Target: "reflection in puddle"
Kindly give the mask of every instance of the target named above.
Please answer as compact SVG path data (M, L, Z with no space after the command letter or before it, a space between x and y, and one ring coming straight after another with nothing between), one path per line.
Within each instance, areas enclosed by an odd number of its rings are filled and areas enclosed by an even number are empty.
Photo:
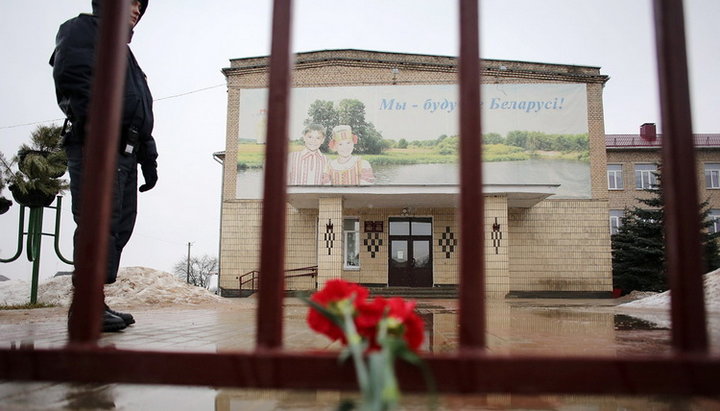
M592 302L575 301L487 300L487 349L492 354L587 356L636 356L669 354L671 350L668 313L617 314L611 300ZM342 398L352 397L352 393L327 391L311 392L227 389L117 384L108 385L0 382L0 409L111 409L235 410L240 409L267 410L333 410ZM187 351L220 351L252 349L255 345L255 306L244 304L248 309L217 311L198 310L147 315L146 334L139 327L132 333L114 335L106 340L121 348ZM438 410L476 409L481 410L584 410L588 409L671 410L681 409L720 410L720 400L707 398L625 397L613 396L601 397L552 395L528 396L487 394L483 395L441 395ZM458 300L420 300L417 307L426 325L426 340L423 350L430 353L456 352L458 345ZM341 345L329 343L325 337L309 330L305 321L308 307L299 300L287 299L284 309L284 348L293 351L313 349L338 350ZM711 346L716 353L720 335L719 317L710 312L708 319ZM426 397L419 395L405 395L402 409L425 409ZM21 335L12 339L11 346L31 349L45 344Z
M560 355L566 356L595 355L609 356L666 354L670 348L668 322L657 316L620 314L615 308L612 300L525 300L488 299L486 303L487 350L494 354ZM425 324L425 340L421 350L430 353L454 353L459 347L458 321L459 307L457 299L431 299L417 301L417 310ZM285 303L284 348L294 351L302 351L308 349L322 349L337 350L341 348L338 343L332 343L323 336L311 331L305 323L308 307L299 300L289 299ZM254 345L254 326L239 334L227 334L228 338L221 341L214 341L219 351L251 349ZM232 324L242 321L233 313L229 313L227 318L217 317L217 322L235 328Z
M438 398L436 410L581 410L681 410L712 411L720 409L720 400L708 398L652 397L568 395L544 395L540 396L497 394L483 395L443 395ZM335 410L342 400L358 398L354 393L331 391L283 391L261 390L222 389L217 392L215 411L249 410ZM415 410L428 410L428 396L418 394L406 394L401 397L400 409Z
M22 383L0 382L0 409L25 410L29 409L98 410L110 409L131 410L167 410L218 411L251 410L261 411L286 410L335 410L342 399L357 398L357 393L332 391L297 391L145 385L117 384L106 385L92 384ZM447 394L439 396L436 410L565 410L657 410L664 411L679 410L712 411L720 409L720 399L708 397L629 396L545 395L532 396L528 395L493 394L462 395ZM428 397L423 394L406 393L401 399L400 410L427 410Z
M69 384L65 397L66 407L70 409L82 409L105 410L115 409L116 405L114 401L114 393L113 385L73 384Z
M491 353L506 354L532 354L551 355L559 353L566 355L617 355L615 320L613 312L595 312L582 309L575 305L564 306L548 304L541 306L529 306L525 304L511 304L503 300L489 300L486 305L487 313L487 348ZM426 334L427 340L423 348L431 353L452 352L457 350L459 341L457 324L458 320L458 311L455 301L444 300L418 305L418 310L426 325Z
M654 322L631 316L622 314L616 314L614 317L615 325L615 329L624 331L631 330L668 330L669 328L660 326Z

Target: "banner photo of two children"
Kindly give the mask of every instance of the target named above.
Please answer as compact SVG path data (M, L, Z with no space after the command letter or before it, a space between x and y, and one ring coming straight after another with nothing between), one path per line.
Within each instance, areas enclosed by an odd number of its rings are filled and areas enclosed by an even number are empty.
M294 88L291 93L289 135L288 186L334 186L458 184L459 113L457 84L299 88ZM585 84L484 84L481 89L484 184L559 184L556 198L590 198L590 184L587 100ZM241 89L240 96L237 166L237 199L261 199L267 112L267 89Z

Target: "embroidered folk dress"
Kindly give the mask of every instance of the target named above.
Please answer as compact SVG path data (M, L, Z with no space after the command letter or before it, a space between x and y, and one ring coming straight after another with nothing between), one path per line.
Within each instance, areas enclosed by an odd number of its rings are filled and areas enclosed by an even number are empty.
M318 150L312 152L305 147L303 150L290 153L288 165L288 185L321 185L329 179L324 175L328 166L328 161L326 156Z
M348 161L341 163L339 158L330 161L329 166L328 173L331 185L363 185L374 184L375 178L372 169L368 161L364 160L357 156L351 156Z

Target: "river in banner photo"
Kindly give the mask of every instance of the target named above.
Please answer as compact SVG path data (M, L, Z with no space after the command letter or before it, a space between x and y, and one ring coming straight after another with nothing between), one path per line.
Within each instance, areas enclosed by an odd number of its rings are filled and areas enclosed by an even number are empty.
M483 164L483 179L485 184L559 184L555 198L590 198L590 164L585 161L550 159L534 160L487 162ZM441 164L382 165L372 166L376 185L406 185L459 184L459 163L443 163ZM237 199L256 199L262 197L263 170L258 168L238 170L237 189Z

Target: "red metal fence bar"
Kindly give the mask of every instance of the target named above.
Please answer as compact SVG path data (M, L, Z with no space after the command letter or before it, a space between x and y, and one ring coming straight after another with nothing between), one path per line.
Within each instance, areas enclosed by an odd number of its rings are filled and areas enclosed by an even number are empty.
M256 342L258 349L279 348L282 344L282 317L283 313L286 209L286 177L288 137L288 106L289 102L291 58L290 53L291 18L292 0L275 0L273 7L273 28L270 65L270 75L265 173L263 206L260 272L261 271L258 309Z
M460 216L462 249L460 253L460 293L459 327L460 349L485 348L485 315L484 298L485 294L484 273L484 199L482 193L482 163L480 103L480 76L478 0L460 0L459 6L460 30L459 82L460 134Z
M662 155L662 182L664 195L667 273L671 290L671 315L673 347L678 351L691 352L707 352L707 335L702 273L704 272L700 244L700 226L695 157L693 141L683 14L682 0L655 0L654 4L660 99L663 130Z
M70 344L95 344L100 334L103 287L107 268L108 236L111 212L111 203L119 137L121 109L126 68L126 55L129 26L129 10L127 0L104 1L99 34L89 116L90 121L83 159L84 163L82 179L80 217L76 247L75 275L80 280L76 282L72 303L73 311L69 321L69 334Z
M133 383L288 389L327 389L356 390L357 386L351 362L338 363L337 354L332 352L301 353L266 350L247 353L230 352L211 353L143 352L107 349L85 350L21 350L0 352L0 379L97 383ZM679 355L656 357L611 358L518 356L492 355L477 350L464 352L461 356L440 354L425 358L433 373L439 393L495 393L538 394L542 393L611 394L720 395L720 358L701 355ZM404 391L426 392L427 388L420 372L411 365L399 361L397 365L399 381Z

